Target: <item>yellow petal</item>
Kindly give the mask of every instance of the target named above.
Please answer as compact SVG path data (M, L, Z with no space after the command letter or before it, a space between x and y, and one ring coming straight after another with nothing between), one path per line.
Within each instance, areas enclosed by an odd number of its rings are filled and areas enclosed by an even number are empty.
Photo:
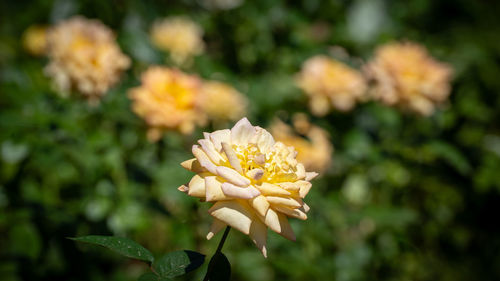
M287 198L275 196L267 196L266 198L269 203L275 205L281 205L286 206L292 208L298 208L302 206L302 200L299 201L293 198Z
M246 199L250 199L260 195L260 193L257 189L252 186L244 187L240 187L227 182L223 183L222 182L221 188L224 194L229 197L235 198Z
M214 145L211 141L204 139L198 140L198 142L201 145L202 149L212 162L216 164L220 164L224 159L216 150Z
M306 172L303 164L302 163L298 163L296 166L297 172L296 170L297 179L301 180L305 179L306 175Z
M229 129L225 129L223 130L219 130L215 131L210 134L210 138L213 143L215 147L219 152L222 150L222 146L221 143L224 142L231 144L231 132Z
M275 142L274 139L270 133L264 129L260 128L258 128L256 133L249 142L256 143L262 153L266 153L271 149Z
M252 179L256 180L256 181L261 179L264 174L264 172L263 170L259 168L256 168L251 170L246 173L247 177L254 178Z
M293 209L288 207L277 205L273 205L272 208L273 208L277 211L287 215L288 216L296 218L303 220L305 220L307 219L307 215L302 211L299 209Z
M278 213L278 216L281 228L281 232L279 234L288 239L295 242L296 238L292 228L291 227L286 216L282 214Z
M281 231L281 228L278 215L272 208L269 208L266 214L264 221L267 226L274 231L278 233L282 232Z
M189 189L188 186L184 185L182 185L177 189L182 192L187 193Z
M241 144L245 145L248 144L249 140L254 136L255 132L255 128L251 124L246 117L239 120L231 130L231 139L233 144Z
M200 163L198 162L196 158L192 158L194 159L187 160L181 163L181 166L187 170L197 173L205 172L207 171L205 168L201 167Z
M207 176L209 177L205 177L206 199L209 202L214 201L227 200L230 199L226 196L224 194L221 187L221 182L218 181L216 176Z
M235 152L232 148L230 144L226 142L221 142L222 150L223 150L227 157L229 162L234 169L241 174L243 173L242 166L241 168L240 161Z
M306 172L306 176L305 180L307 181L311 181L313 179L318 176L318 173L314 172Z
M300 187L299 194L301 198L305 198L308 193L310 190L312 186L312 184L310 182L306 181L300 181Z
M205 182L203 178L198 175L194 175L190 182L189 183L188 195L196 197L205 197Z
M270 205L265 196L261 195L249 200L250 205L262 216L265 217L265 216Z
M298 183L294 182L281 182L283 183L278 183L279 186L291 192L298 191L300 190L300 185Z
M244 177L236 171L230 168L224 166L220 166L215 168L218 175L225 179L229 182L235 185L243 187L250 185L250 180Z
M262 194L267 195L286 196L291 194L290 192L278 186L267 183L263 183L259 186L256 186L256 187Z
M193 145L192 150L193 155L194 155L202 167L206 169L210 172L214 174L217 174L217 167L201 149L197 145Z
M219 220L214 218L212 224L208 233L206 237L208 241L209 240L214 236L221 230L228 225L225 224L225 223Z
M249 235L252 240L266 258L267 258L267 251L266 247L267 237L267 228L259 219L255 219L252 223L250 230Z
M305 213L308 213L310 209L310 207L304 202L301 208L298 209L302 211Z
M240 201L236 200L232 200L230 201L220 201L214 204L208 211L212 216L234 228L248 235L250 231L250 227L253 219L257 219L253 215L249 210L248 207L244 207Z

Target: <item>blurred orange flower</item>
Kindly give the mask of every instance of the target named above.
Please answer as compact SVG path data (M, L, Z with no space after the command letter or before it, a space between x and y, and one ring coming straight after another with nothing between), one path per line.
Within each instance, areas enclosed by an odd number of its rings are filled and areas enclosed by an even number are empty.
M141 77L142 84L138 87L134 88L129 91L129 97L133 100L132 107L133 111L138 115L143 118L150 127L148 134L149 139L154 141L159 139L163 130L176 130L184 134L188 134L192 132L196 125L203 125L206 121L206 117L201 108L200 97L202 82L197 76L187 74L175 69L157 66L153 66L144 72Z
M59 91L63 94L68 94L71 89L75 89L92 102L96 102L118 81L122 71L128 68L130 64L130 59L122 53L115 40L115 36L111 30L99 21L86 19L82 17L74 17L60 23L49 29L47 37L47 45L50 62L46 68L46 72L53 80Z
M210 119L217 121L234 121L239 119L245 115L248 102L245 96L229 85L218 81L208 81L203 83L201 98L202 100L201 104L203 109Z
M298 153L297 160L303 164L307 170L313 170L322 173L328 168L331 162L331 156L333 151L333 147L329 139L329 136L327 132L319 127L312 125L304 114L297 114L293 116L294 122L294 127L289 126L278 119L274 120L270 127L270 131L277 141L283 142L286 145L293 146Z
M193 145L192 151L195 158L185 161L180 165L196 174L187 185L183 185L178 189L192 196L214 203L209 210L210 215L215 218L207 238L210 239L223 228L228 225L248 235L266 257L267 227L291 240L295 240L295 236L288 221L288 217L298 218L303 220L307 219L308 206L302 201L312 187L310 181L318 174L314 172L306 172L304 166L295 159L297 153L293 147L288 147L280 142L275 142L270 133L260 127L252 126L247 119L243 117L231 130L227 129L204 134L205 138L198 141L199 145Z
M371 92L373 98L391 106L399 106L414 111L423 115L429 115L433 113L436 105L443 103L448 98L450 91L450 80L452 76L452 71L451 67L432 58L424 47L415 43L406 42L402 43L389 43L378 48L372 61L365 66L366 74L376 83Z
M25 50L32 55L36 56L40 56L46 54L47 44L47 27L43 25L30 25L24 32L22 38L22 44Z
M342 111L349 111L355 106L356 102L362 98L366 91L366 83L361 73L343 63L325 56L319 55L311 58L306 61L296 79L297 84L309 97L310 108L313 114L319 116L325 116L332 108Z

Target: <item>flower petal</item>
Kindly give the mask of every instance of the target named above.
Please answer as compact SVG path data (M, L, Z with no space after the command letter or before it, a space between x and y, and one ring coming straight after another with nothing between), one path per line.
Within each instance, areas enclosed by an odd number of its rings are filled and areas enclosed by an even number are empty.
M250 141L250 142L255 143L256 143L262 153L267 153L273 146L275 142L274 138L272 136L269 132L264 129L260 128L258 128L255 135L254 135Z
M241 168L240 161L235 152L232 148L230 144L226 142L221 142L222 150L223 150L227 157L229 162L234 169L241 174L243 173L242 166Z
M261 195L249 200L250 205L256 210L258 214L264 217L266 217L265 216L270 205L265 196Z
M296 237L290 225L286 216L282 214L278 213L278 216L281 228L281 232L279 234L288 239L292 241L296 241Z
M252 223L249 234L250 237L255 244L260 250L264 256L265 257L267 258L267 250L266 246L267 238L267 227L259 220L261 219L255 219Z
M274 196L267 196L266 198L269 203L275 205L281 205L286 206L292 208L300 208L302 205L301 199L299 203L299 201L293 198L289 198Z
M266 195L285 196L290 195L292 194L288 191L278 186L274 185L265 182L260 185L255 187L263 194Z
M247 235L249 234L251 225L253 220L256 219L252 214L248 208L243 206L240 201L234 200L229 201L220 201L214 204L208 211L212 216Z
M222 182L221 188L224 194L227 196L234 198L246 199L250 199L260 195L260 192L252 186L246 187L240 187L227 182L223 183Z
M269 208L266 214L264 221L267 226L274 231L278 233L282 232L281 231L281 228L278 215L272 208Z
M244 145L248 144L249 140L254 136L255 132L255 128L251 124L246 117L239 120L231 130L231 139L233 144L240 144Z
M305 198L306 196L309 192L312 186L312 184L310 182L306 181L300 181L300 187L299 194L301 198Z
M318 173L314 172L306 172L306 176L305 180L308 181L310 181L319 175Z
M218 181L216 176L207 176L209 177L205 177L206 199L207 202L216 201L226 200L230 199L223 192L221 186L221 182Z
M219 220L214 218L212 224L208 233L206 237L208 241L209 240L214 236L221 230L228 225Z
M199 161L195 158L192 159L188 160L187 160L181 163L181 166L187 170L197 173L200 173L208 171L200 165Z
M196 197L205 197L205 183L204 179L200 176L195 174L189 183L188 195Z
M297 179L301 180L305 179L306 175L306 173L304 165L302 163L298 163L296 167L297 171L296 170Z
M202 167L206 169L213 174L217 174L217 167L209 158L203 151L203 150L198 147L200 146L194 145L193 144L192 151L193 155L194 155Z
M217 174L231 183L238 186L245 187L251 184L250 180L244 177L236 171L230 168L223 166L217 166L216 169Z
M212 162L216 164L219 164L225 160L219 153L215 148L214 144L209 140L205 139L198 140L198 142L201 145L202 149Z
M223 129L225 130L219 130L215 131L210 134L210 138L214 145L216 149L221 153L222 147L221 143L224 142L231 144L231 130L227 129Z
M288 216L296 218L303 220L305 220L307 219L307 215L302 211L299 209L294 209L279 205L273 205L272 208L279 212L287 215Z

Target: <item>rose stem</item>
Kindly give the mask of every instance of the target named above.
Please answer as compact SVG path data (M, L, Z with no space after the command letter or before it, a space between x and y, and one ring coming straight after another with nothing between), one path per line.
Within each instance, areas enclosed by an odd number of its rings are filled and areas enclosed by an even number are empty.
M212 258L218 253L221 252L223 246L226 240L228 235L231 228L230 226L227 226L221 239L217 248L217 249ZM203 280L204 281L208 281L209 275L212 269L213 268L209 267L207 270L207 272ZM210 262L209 265L210 266Z

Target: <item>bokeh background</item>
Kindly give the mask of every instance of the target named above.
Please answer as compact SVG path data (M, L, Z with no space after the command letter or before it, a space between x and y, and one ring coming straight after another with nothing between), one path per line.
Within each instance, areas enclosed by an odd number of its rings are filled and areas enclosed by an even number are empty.
M218 79L231 84L249 99L248 116L253 123L267 128L277 116L290 124L293 113L301 112L309 115L312 123L328 132L335 151L331 154L332 164L313 183L313 188L306 201L312 209L308 220L291 222L298 238L294 243L270 233L268 245L269 258L265 259L247 237L236 231L231 232L224 250L232 264L234 280L500 280L500 228L497 217L500 206L500 8L491 1L440 1L424 0L390 1L248 0L228 9L214 7L210 1L72 0L40 1L8 0L0 4L0 280L133 280L147 270L145 266L96 247L78 245L65 238L88 234L117 235L133 238L158 254L177 249L192 249L210 255L215 249L220 235L208 242L205 238L211 219L207 213L208 206L178 191L176 187L187 182L191 175L178 164L190 156L190 146L206 132L215 129L213 124L198 128L188 136L169 131L156 142L148 141L146 124L131 111L127 90L139 84L140 75L150 64L173 65L170 57L150 44L149 29L156 19L174 15L184 15L199 24L204 32L205 51L181 69L207 79ZM449 102L430 116L425 117L373 102L360 103L350 112L334 111L319 119L309 113L306 97L293 81L304 60L318 54L334 54L341 47L350 55L355 66L371 57L376 46L394 40L410 40L426 46L434 57L451 65L455 70ZM132 59L132 65L96 107L78 99L59 97L44 73L48 58L31 56L22 46L21 35L32 24L51 25L74 15L98 19L115 31L121 50ZM183 280L200 280L206 266Z

